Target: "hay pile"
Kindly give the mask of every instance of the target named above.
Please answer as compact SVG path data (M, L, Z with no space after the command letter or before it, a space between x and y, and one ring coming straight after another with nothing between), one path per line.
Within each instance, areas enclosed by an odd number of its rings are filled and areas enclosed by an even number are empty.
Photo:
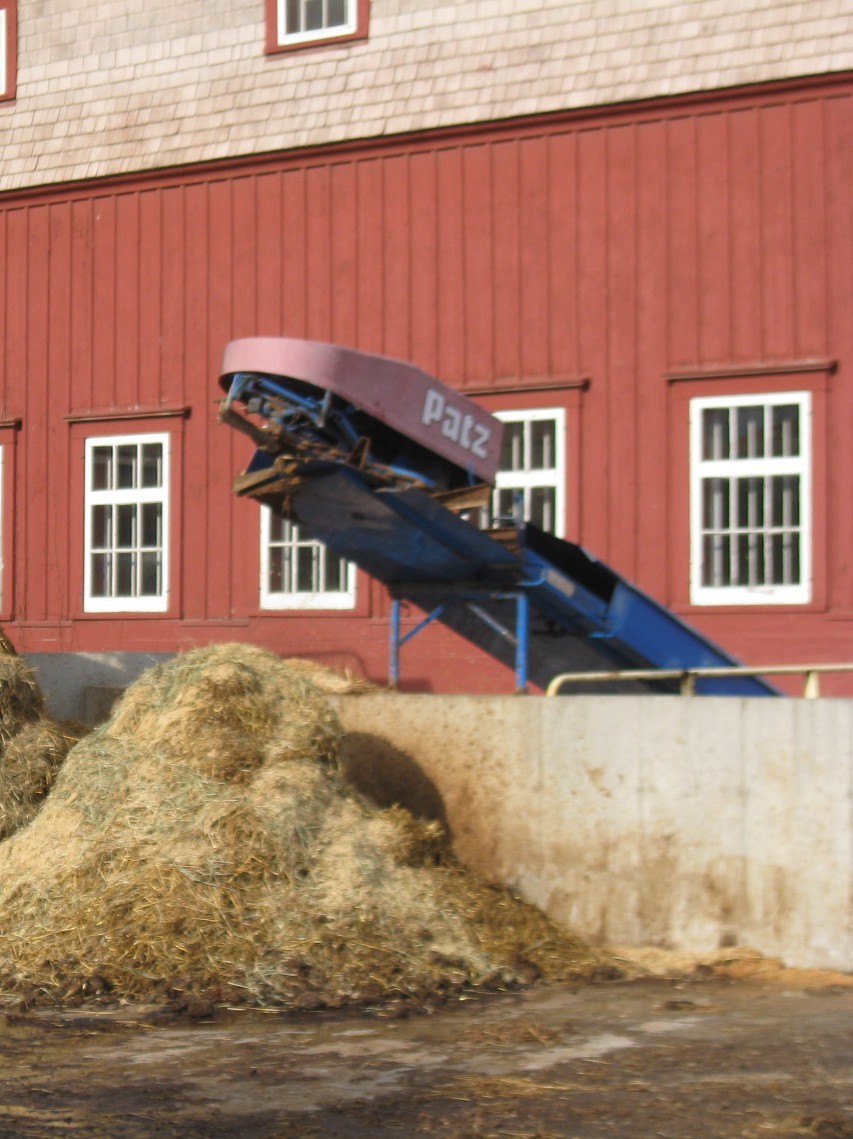
M0 632L0 840L6 839L30 822L38 812L68 751L84 733L82 726L56 722L45 714L43 693L37 683L34 672L16 654L8 639Z
M71 751L40 813L28 828L0 845L0 985L53 1002L102 993L130 1000L188 992L215 1004L246 1003L304 1008L331 1007L388 1000L423 1002L462 986L509 987L540 977L576 976L598 964L592 951L551 924L538 910L475 878L452 858L438 823L417 821L401 808L381 810L360 797L341 777L335 760L341 727L309 671L248 645L225 645L194 651L149 671L127 690L110 719Z
M354 675L348 670L339 671L313 660L298 658L283 658L291 671L304 673L312 683L324 693L339 695L378 692L377 686L368 680Z

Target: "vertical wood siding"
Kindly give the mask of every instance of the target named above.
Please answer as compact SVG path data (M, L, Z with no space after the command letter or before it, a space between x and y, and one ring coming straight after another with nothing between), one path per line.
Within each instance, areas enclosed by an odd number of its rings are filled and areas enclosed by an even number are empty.
M298 154L222 169L0 199L0 394L3 418L21 417L16 494L15 618L25 639L110 648L118 625L107 618L65 627L80 611L67 563L80 553L81 503L67 501L72 459L68 413L187 407L178 480L185 512L179 552L180 603L170 619L136 619L121 636L168 649L218 624L241 623L258 639L288 640L296 652L363 639L370 671L384 670L384 629L366 619L378 598L363 587L359 617L257 617L257 521L253 505L231 500L230 481L248 449L215 423L216 376L222 347L231 337L280 334L334 341L414 361L452 384L480 391L590 378L580 409L580 484L568 487L574 537L666 602L684 596L687 567L672 535L682 522L671 493L672 419L666 375L674 370L829 357L842 363L829 385L828 439L817 441L819 460L853 486L849 425L853 414L851 280L851 96L809 93L741 98L710 106L551 121L302 157ZM833 609L853 614L853 544L846 505L833 477L829 483L827 575ZM818 614L791 617L802 637L795 658L820 643L829 625ZM410 652L425 672L437 639ZM757 636L774 614L749 616ZM556 387L542 403L566 398Z

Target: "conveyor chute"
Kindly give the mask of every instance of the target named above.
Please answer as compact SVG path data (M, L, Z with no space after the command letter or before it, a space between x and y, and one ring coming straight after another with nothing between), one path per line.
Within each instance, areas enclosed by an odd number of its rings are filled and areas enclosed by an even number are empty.
M227 393L220 414L224 422L250 436L257 449L248 469L234 480L236 493L258 499L385 584L392 596L391 678L397 682L400 649L413 634L401 635L400 607L411 602L427 614L420 627L439 620L515 670L518 689L531 681L543 688L559 672L624 668L695 668L737 664L736 660L580 547L523 524L491 531L480 530L461 513L487 501L499 461L502 424L474 403L411 365L335 346L288 339L259 338L233 341L226 347L220 383ZM757 676L700 679L698 694L772 695L778 690ZM673 691L671 682L647 683L650 690Z

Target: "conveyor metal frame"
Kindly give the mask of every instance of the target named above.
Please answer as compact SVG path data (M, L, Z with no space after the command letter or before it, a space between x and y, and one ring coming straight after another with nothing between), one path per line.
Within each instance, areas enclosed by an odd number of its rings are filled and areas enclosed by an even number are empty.
M739 662L620 575L579 548L527 525L518 526L508 547L502 534L480 531L447 505L455 502L458 509L490 485L497 467L503 424L463 396L410 365L331 345L262 338L233 342L226 348L220 383L228 394L221 411L224 421L251 437L258 449L246 472L235 480L235 492L251 496L301 525L340 557L350 560L386 585L391 593L390 680L399 684L402 648L437 620L514 669L516 691L525 691L532 682L544 689L556 673L584 670L716 668ZM760 676L707 677L698 680L699 694L777 695L779 691ZM402 634L402 606L409 601L427 614L414 628ZM647 682L650 691L675 691L672 680ZM260 425L233 410L236 402L262 421ZM514 621L505 620L505 605L514 605Z
M450 594L441 602L428 612L426 617L405 634L401 634L402 622L402 611L407 602L400 597L392 596L389 650L389 683L392 688L398 688L401 674L400 657L402 647L434 622L441 619L450 605L462 605L512 647L514 656L515 689L518 694L528 692L528 665L530 630L528 593L522 589L517 591L504 592L488 591L468 591ZM509 601L515 604L515 625L513 633L479 603L486 601Z

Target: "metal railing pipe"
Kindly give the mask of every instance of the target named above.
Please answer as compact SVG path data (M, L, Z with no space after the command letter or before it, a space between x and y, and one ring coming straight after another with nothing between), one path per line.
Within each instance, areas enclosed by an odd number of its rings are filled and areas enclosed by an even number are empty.
M817 698L820 694L820 675L827 673L842 673L853 672L853 662L842 662L833 664L784 665L770 666L713 666L682 669L647 669L613 670L605 672L568 672L555 675L546 688L546 696L554 696L565 683L595 683L600 682L678 680L682 695L695 695L696 681L702 678L713 678L788 675L800 675L804 677L804 698Z

